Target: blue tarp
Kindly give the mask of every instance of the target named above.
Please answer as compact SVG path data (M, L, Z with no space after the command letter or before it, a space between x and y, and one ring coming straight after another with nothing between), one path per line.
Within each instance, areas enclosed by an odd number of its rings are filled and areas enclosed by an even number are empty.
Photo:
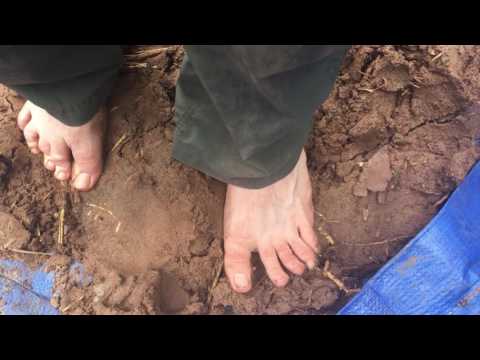
M51 272L47 272L44 266L38 269L31 269L22 262L18 261L0 259L0 314L9 315L57 315L61 312L51 305L52 298L57 298L61 295L58 290L54 292L55 273ZM81 288L90 285L93 280L92 276L86 272L85 266L78 262L74 262L69 269L69 277L73 285Z
M367 283L359 294L344 308L338 313L341 315L365 315L369 314L384 315L457 315L480 314L480 164L477 164L432 222L395 257Z
M18 261L6 260L0 260L0 314L9 315L55 315L59 312L50 304L54 282L54 274L47 272L42 268L36 270L32 270L23 263Z

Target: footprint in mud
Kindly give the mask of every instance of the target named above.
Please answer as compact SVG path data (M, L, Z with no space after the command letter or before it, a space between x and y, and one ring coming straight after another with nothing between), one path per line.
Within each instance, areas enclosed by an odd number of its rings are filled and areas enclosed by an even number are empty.
M177 278L170 273L159 271L150 271L138 276L124 277L113 271L107 274L101 282L93 286L94 297L93 300L93 307L97 313L106 313L116 312L151 314L175 314L180 312L186 308L190 300L189 294L180 286Z

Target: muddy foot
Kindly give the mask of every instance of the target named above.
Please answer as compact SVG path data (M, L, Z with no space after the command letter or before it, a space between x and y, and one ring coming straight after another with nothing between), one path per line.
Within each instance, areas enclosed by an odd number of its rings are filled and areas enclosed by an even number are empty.
M297 275L303 275L306 266L311 269L315 267L318 250L318 243L316 235L313 229L314 219L314 214L312 202L312 188L306 162L306 155L303 151L295 169L287 177L268 187L257 190L251 190L232 186L228 187L225 209L225 265L226 273L234 290L243 293L250 291L252 286L250 257L253 251L258 251L263 263L270 278L276 286L283 287L288 283L289 277L284 268Z

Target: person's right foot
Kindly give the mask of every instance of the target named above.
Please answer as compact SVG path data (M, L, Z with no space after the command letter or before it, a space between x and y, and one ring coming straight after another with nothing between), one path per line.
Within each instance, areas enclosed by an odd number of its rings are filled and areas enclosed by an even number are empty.
M274 284L278 287L284 287L288 282L289 278L287 271L297 275L302 275L306 268L313 269L316 265L316 261L319 250L318 240L314 230L314 212L312 198L312 188L306 161L306 155L303 150L296 166L289 175L275 183L262 189L252 190L228 185L225 208L224 244L225 250L225 271L234 290L240 293L250 292L252 286L250 257L252 252L258 251L267 273Z
M102 150L106 116L105 110L101 110L87 123L78 127L67 126L43 109L27 101L18 115L18 125L23 132L27 143L32 153L37 154L44 153L44 165L48 170L52 171L57 179L63 181L71 180L73 188L82 191L89 191L95 186L102 172L103 162Z

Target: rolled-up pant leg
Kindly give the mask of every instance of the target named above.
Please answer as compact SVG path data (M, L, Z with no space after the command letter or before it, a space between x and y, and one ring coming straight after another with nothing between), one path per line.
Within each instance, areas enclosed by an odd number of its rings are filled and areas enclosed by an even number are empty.
M176 118L177 124L173 155L176 159L226 183L248 188L260 188L270 185L287 175L295 166L312 127L313 111L329 96L344 56L350 46L300 45L187 45L186 56L177 88Z
M0 46L0 83L13 89L36 105L41 107L53 116L68 125L73 126L79 126L91 119L110 94L123 58L120 46L82 46L78 45L64 46L32 46Z
M300 45L194 45L186 47L187 53L177 91L177 130L174 148L174 158L224 182L248 188L259 188L269 185L287 175L294 167L311 128L313 111L328 96L348 46ZM75 126L84 124L96 113L109 94L122 62L121 46L0 46L0 82L12 88L68 125Z

